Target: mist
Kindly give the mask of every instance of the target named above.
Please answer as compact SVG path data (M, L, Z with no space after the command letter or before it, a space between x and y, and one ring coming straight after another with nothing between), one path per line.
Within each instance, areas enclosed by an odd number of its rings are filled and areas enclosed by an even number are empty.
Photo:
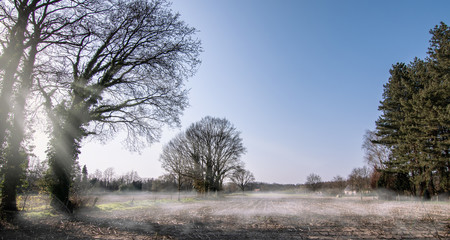
M90 238L115 239L132 238L141 239L288 239L366 238L371 239L389 238L434 239L439 238L444 239L448 237L448 224L450 205L448 201L439 201L424 202L417 199L402 199L398 201L381 200L373 196L365 196L362 201L358 195L337 197L321 195L313 193L253 192L202 195L194 192L182 192L178 201L178 193L174 192L157 193L121 192L110 193L102 192L94 192L83 197L83 207L75 211L73 215L55 215L48 202L44 202L45 196L41 196L42 201L38 204L35 196L29 198L20 219L28 223L28 227L39 233L39 229L55 225L64 230L62 236L72 239ZM1 230L7 234L9 230Z

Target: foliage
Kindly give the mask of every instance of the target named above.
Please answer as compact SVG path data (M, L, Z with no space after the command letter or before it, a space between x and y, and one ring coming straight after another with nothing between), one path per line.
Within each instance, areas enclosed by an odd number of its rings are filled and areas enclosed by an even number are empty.
M390 71L391 76L388 83L384 85L383 99L380 104L379 109L383 113L376 122L377 128L377 139L371 141L376 144L381 144L391 151L389 159L383 162L383 176L379 184L385 184L385 187L392 187L389 178L400 176L402 184L395 184L402 189L395 190L409 191L421 196L443 193L448 193L450 185L450 89L450 56L449 52L450 44L450 28L442 23L429 32L432 36L427 59L421 60L416 58L411 64L398 63L394 65ZM402 183L408 179L409 184Z

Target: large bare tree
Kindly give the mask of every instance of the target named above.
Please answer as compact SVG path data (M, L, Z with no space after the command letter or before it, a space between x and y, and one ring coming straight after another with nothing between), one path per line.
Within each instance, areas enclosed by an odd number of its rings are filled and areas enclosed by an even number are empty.
M194 187L200 192L215 192L222 189L224 179L229 176L233 170L242 165L240 158L246 151L241 138L240 133L227 119L210 117L209 116L204 118L200 121L192 124L186 131L178 135L164 147L161 157L161 161L164 168L170 172L182 175L191 179L194 181Z
M187 146L187 142L183 133L179 133L181 134L176 135L172 140L163 147L163 152L161 153L160 160L163 169L170 174L174 178L177 183L178 196L178 200L180 200L180 194L183 182L198 175L193 172L194 167L193 169L190 159Z
M1 81L0 102L0 155L2 167L3 180L1 209L12 211L17 210L16 203L16 189L25 172L25 167L27 163L27 151L25 142L28 115L26 107L29 96L34 84L35 67L40 58L45 57L45 49L50 45L62 44L68 36L74 35L67 30L86 16L84 13L80 14L76 13L78 9L86 8L92 0L34 0L30 1L24 0L0 2L0 14L1 24L4 30L0 32L0 40L2 49L0 57L0 77Z
M196 30L182 21L178 14L174 14L164 0L149 1L145 0L105 0L94 6L98 13L88 16L73 29L79 35L63 47L59 47L51 59L52 63L39 81L40 88L46 102L47 111L52 124L52 138L48 152L49 163L51 171L51 190L56 202L62 203L70 208L69 190L72 179L72 169L80 151L80 143L88 134L107 138L119 130L125 130L127 134L127 146L133 150L138 150L146 143L152 143L158 139L163 125L175 126L179 125L179 118L187 103L187 91L184 87L184 81L193 75L199 63L200 41L195 38Z

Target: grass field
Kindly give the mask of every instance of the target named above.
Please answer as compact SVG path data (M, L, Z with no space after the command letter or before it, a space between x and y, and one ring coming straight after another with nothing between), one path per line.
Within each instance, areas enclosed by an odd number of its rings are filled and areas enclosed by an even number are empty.
M1 222L0 235L2 239L450 239L450 202L385 201L368 198L362 201L357 197L337 198L295 194L271 194L230 195L205 199L198 198L194 195L183 195L179 202L176 194L145 195L141 194L125 195L121 194L90 196L85 203L87 208L80 210L70 217L55 213L50 207L46 196L33 196L28 198L26 204L17 221L11 223ZM97 196L97 202L92 205Z

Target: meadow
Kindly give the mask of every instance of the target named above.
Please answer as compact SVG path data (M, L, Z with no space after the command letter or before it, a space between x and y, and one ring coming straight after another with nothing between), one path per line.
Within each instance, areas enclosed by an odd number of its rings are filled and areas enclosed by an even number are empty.
M301 194L257 193L229 195L201 198L194 194L182 195L179 202L177 194L121 194L95 195L85 198L86 207L69 216L54 212L49 205L47 195L29 196L17 220L11 223L1 222L0 239L450 239L450 201L387 201L366 197L361 201L359 197L344 197L340 198ZM23 206L23 199L18 206Z

